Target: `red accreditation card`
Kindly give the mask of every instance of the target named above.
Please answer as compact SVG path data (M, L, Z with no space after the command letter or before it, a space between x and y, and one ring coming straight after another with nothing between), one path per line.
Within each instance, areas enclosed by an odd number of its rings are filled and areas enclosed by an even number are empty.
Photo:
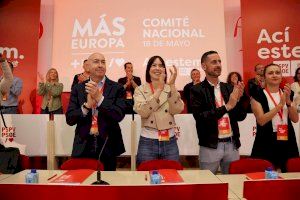
M222 117L222 118L218 120L218 124L219 134L222 135L228 135L230 134L230 130L229 119L228 117Z
M95 135L98 135L99 134L98 127L98 116L94 115L92 117L92 123L90 131L92 133Z
M131 91L126 91L126 99L133 99Z
M158 171L161 176L162 180L162 183L177 183L184 182L182 178L176 169L159 169Z
M161 141L169 141L170 139L169 135L169 131L167 130L159 130L158 133L158 140Z
M277 126L277 140L287 141L288 139L288 125L286 124L280 124L278 125Z

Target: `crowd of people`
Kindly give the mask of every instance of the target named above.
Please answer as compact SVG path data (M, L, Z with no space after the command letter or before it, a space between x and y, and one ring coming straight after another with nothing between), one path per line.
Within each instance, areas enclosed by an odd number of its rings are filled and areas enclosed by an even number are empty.
M248 81L246 90L241 75L237 72L230 72L226 83L219 80L222 70L221 59L217 51L208 51L201 56L201 67L205 74L202 82L200 69L192 69L190 74L191 80L184 88L182 98L176 87L177 70L176 66L172 66L168 72L163 58L159 56L153 56L147 62L145 81L143 85L140 78L133 75L133 65L130 61L124 64L125 76L116 82L111 80L106 74L106 61L104 55L100 53L92 53L83 63L83 72L74 76L66 117L67 124L76 126L72 157L98 158L99 154L105 170L116 170L116 157L124 153L125 149L119 124L126 114L134 112L141 116L141 129L137 153L137 164L154 159L163 159L179 161L179 153L175 131L176 122L174 116L183 112L186 103L187 112L192 114L195 120L200 149L199 154L199 165L201 169L208 169L214 173L220 168L222 173L228 173L230 163L239 159L240 135L238 121L245 120L248 110L252 111L256 119L257 127L257 132L252 150L251 157L269 160L274 166L284 172L287 159L299 156L294 129L291 122L298 122L299 118L297 111L300 103L300 68L296 69L293 85L287 84L281 87L282 75L280 66L272 63L265 66L258 63L254 68L256 76ZM46 78L39 73L38 94L42 96L41 114L63 114L61 98L63 90L63 84L59 82L58 73L54 67L47 71ZM1 57L0 63L3 74L0 84L0 93L2 113L17 114L18 101L23 85L21 79L12 75L13 65Z

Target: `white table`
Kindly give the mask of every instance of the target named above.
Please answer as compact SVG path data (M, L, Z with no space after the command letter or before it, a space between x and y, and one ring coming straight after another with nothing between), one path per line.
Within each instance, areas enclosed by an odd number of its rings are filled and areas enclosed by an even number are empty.
M102 180L106 181L112 185L150 185L149 172L143 171L102 171L101 174ZM181 170L183 171L178 171L185 182L179 184L197 184L201 183L205 184L222 183L211 171L207 170ZM0 184L19 184L25 183L25 176L30 170L26 170L10 176L5 179L5 181L0 181ZM57 173L57 177L66 171L60 170L36 170L39 174L39 184L47 184L49 183L48 179ZM96 180L97 173L96 171L86 179L82 184L85 185L89 185ZM147 180L145 180L145 176L147 176Z
M5 179L11 176L13 174L0 174L0 181Z
M246 177L246 175L242 174L232 174L230 175L217 175L217 176L221 182L230 184L229 185L229 199L242 199L243 197L243 191L244 181L247 180Z

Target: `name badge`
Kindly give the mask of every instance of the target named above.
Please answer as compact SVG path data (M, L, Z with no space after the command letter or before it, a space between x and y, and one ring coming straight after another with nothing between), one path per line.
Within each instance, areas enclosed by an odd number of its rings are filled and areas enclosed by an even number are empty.
M167 130L159 130L158 133L158 140L161 141L169 141L170 140L169 131Z
M92 124L90 129L90 133L91 133L96 136L97 135L99 134L98 127L98 117L94 115L92 117Z
M2 100L2 101L6 101L8 96L6 92L4 95L3 93Z
M286 141L288 140L288 125L286 124L280 124L278 125L277 126L277 140Z
M230 134L230 130L229 119L228 117L222 117L222 118L218 120L218 126L219 134L222 135L228 135Z
M131 91L126 91L126 99L132 99L133 98L132 95Z

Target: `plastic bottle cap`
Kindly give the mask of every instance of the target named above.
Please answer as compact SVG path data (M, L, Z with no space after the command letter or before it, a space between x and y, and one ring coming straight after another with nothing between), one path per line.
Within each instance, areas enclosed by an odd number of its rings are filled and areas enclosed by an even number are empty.
M31 173L37 173L36 170L37 169L31 169Z
M152 173L153 174L158 174L158 171L157 170L153 170Z
M268 167L267 166L266 171L273 171L273 168L272 167Z

